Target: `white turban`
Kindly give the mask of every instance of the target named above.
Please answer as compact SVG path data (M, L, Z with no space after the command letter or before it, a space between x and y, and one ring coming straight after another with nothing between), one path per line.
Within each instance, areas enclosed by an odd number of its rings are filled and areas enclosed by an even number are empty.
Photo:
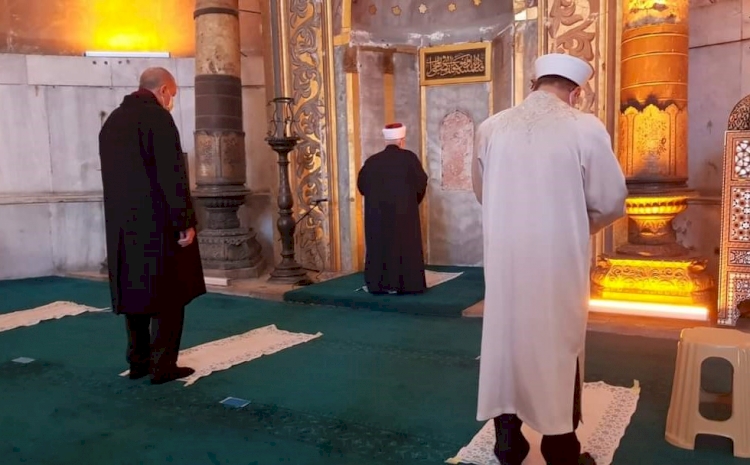
M406 127L401 123L393 123L385 126L385 127L382 131L384 139L387 140L398 140L406 138Z
M553 53L540 56L535 62L535 76L538 79L544 76L555 75L566 78L573 82L579 86L583 86L591 77L594 71L590 64L583 60L563 53Z

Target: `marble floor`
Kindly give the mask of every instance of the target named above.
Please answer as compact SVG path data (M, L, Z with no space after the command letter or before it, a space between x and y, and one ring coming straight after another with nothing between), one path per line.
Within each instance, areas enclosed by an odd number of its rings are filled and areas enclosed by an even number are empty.
M590 331L678 340L681 330L690 327L709 326L710 323L682 320L659 318L651 318L597 313L591 312L589 318L589 327ZM269 300L281 301L285 292L292 290L295 286L291 285L268 283L268 274L259 278L232 280L228 286L207 286L210 292L232 295L251 297ZM66 276L94 280L106 281L106 276L96 271L89 272L77 272L67 273ZM484 302L479 302L463 311L463 316L470 318L481 318L483 311ZM330 272L325 272L310 277L315 281L324 281L338 277L346 273ZM750 332L750 319L743 318L738 321L737 329Z

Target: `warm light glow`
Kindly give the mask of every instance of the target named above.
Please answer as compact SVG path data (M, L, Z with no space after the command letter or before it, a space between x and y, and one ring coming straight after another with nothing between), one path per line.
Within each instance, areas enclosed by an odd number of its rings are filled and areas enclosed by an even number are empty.
M131 51L127 52L115 51L86 51L83 56L90 57L121 58L169 58L170 56L169 52L135 52Z
M86 49L93 50L131 52L166 50L177 56L189 55L193 53L195 40L192 13L195 1L181 0L164 0L157 2L142 0L91 0L87 6L88 12L83 13L90 18L91 29Z
M617 314L635 316L666 318L691 320L702 321L708 321L710 317L709 311L706 307L698 306L665 304L627 301L592 299L590 301L590 312Z

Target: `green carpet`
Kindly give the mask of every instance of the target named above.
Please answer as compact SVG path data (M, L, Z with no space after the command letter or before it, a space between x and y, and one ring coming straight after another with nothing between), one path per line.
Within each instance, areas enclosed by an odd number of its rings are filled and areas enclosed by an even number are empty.
M121 318L108 313L88 313L0 333L0 463L123 465L149 464L310 464L440 464L468 442L482 425L474 420L475 414L481 320L451 319L282 303L208 294L188 307L183 347L188 347L274 323L282 330L324 333L319 339L211 375L186 388L180 382L157 386L116 376L126 367L124 360L125 329ZM723 465L747 462L732 458L725 442L703 443L697 452L675 449L664 442L663 433L675 355L675 341L593 333L589 334L586 378L630 387L634 378L641 382L642 391L638 409L615 457L614 464ZM96 306L108 306L107 284L60 278L0 283L3 312L25 309L54 300L69 300ZM219 402L229 395L253 402L242 410L224 408ZM10 362L19 356L36 359L27 365Z
M484 298L484 280L483 269L479 267L456 267L428 266L429 270L443 272L463 272L462 275L452 280L429 289L422 295L374 295L358 289L365 285L363 273L356 273L309 286L297 288L284 294L284 300L288 302L353 308L418 315L452 317L461 317L462 311Z

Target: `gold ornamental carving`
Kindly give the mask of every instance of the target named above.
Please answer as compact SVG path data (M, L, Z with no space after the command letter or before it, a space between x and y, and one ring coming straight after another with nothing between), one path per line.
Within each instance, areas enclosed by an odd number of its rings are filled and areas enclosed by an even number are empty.
M598 299L653 302L686 305L701 304L713 306L713 282L706 270L706 260L687 259L664 261L655 260L649 261L637 259L610 257L600 257L592 276L592 297Z
M295 216L300 217L308 211L317 199L329 199L310 212L297 227L296 240L298 259L303 266L317 270L337 268L338 226L335 193L335 163L330 156L332 152L330 145L336 139L331 134L333 122L328 119L336 116L334 112L328 113L331 106L329 63L326 57L332 55L330 51L332 34L332 13L329 3L310 0L284 0L279 4L282 15L281 48L284 52L284 90L294 98L294 131L301 139L292 156L292 179L295 196Z
M688 116L687 111L682 110L675 104L670 104L661 110L656 104L648 104L641 110L628 105L621 114L619 130L620 135L619 156L620 163L627 178L647 177L666 178L687 178L687 140Z
M607 93L606 77L601 72L603 60L606 55L607 31L606 14L600 14L606 7L606 0L540 0L540 6L546 13L546 22L540 29L542 36L540 41L541 53L563 52L582 59L593 65L594 73L591 79L582 89L582 100L579 107L582 111L593 113L606 121L605 107L603 103Z

